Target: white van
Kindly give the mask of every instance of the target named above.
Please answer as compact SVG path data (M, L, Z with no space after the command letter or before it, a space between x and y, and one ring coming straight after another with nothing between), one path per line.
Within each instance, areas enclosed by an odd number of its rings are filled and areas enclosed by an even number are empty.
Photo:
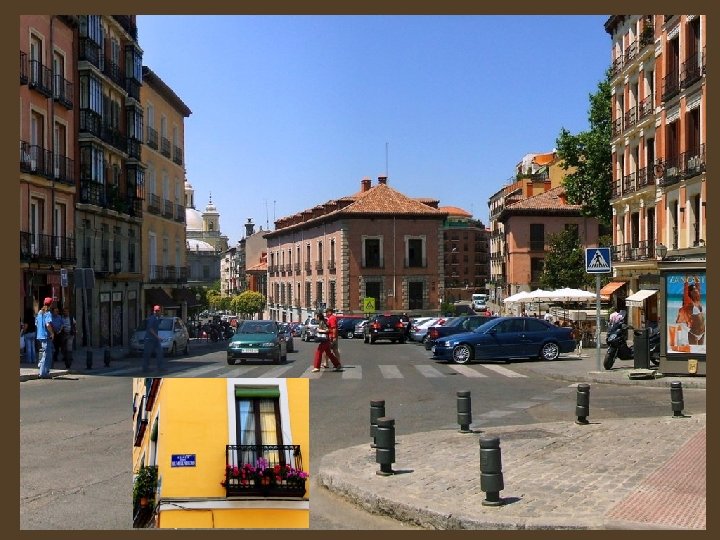
M472 294L472 304L473 310L478 311L485 311L487 308L486 304L488 296L487 294Z

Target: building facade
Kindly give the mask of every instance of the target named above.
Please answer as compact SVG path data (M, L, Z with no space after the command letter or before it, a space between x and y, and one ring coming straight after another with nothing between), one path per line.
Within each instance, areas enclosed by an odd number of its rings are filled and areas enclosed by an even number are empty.
M228 249L228 238L220 231L220 214L212 201L212 194L204 212L198 211L195 207L194 189L189 182L185 182L186 242L186 252L188 272L188 283L193 286L210 287L221 279L221 262L225 253Z
M78 18L71 16L23 15L20 19L20 143L19 167L20 173L20 262L21 272L19 316L23 317L26 311L36 313L45 297L52 297L74 310L73 271L77 262L77 237L75 233L75 208L78 176L76 111L78 107L78 87L77 58L74 51L77 44Z
M706 154L706 15L618 15L609 18L604 27L611 37L612 78L613 240L614 280L626 285L632 324L659 321L670 343L670 329L679 319L677 301L669 296L670 281L697 280L704 296L706 263ZM668 346L663 361L676 362L683 370L690 359L686 350L674 351ZM690 351L704 359L704 323L703 340ZM660 363L664 373L671 364Z
M268 254L268 317L278 320L302 320L324 306L330 306L344 314L369 312L365 299L372 297L375 311L412 311L437 310L443 294L444 272L442 229L447 213L438 210L438 200L410 198L387 185L387 177L381 176L374 187L368 177L361 181L360 192L327 202L275 222L276 229L266 234Z
M143 313L149 313L154 305L160 304L167 313L187 317L187 300L182 292L188 281L186 258L185 215L184 120L191 115L191 110L163 80L147 66L143 66L143 85L141 89L141 98L145 113L145 143L142 153L145 175L144 218L142 222L142 270L145 278L143 286Z
M478 220L473 219L470 213L460 208L444 206L438 209L447 212L448 216L443 225L445 295L447 301L470 300L472 293L486 293L489 276L489 232L483 224Z
M134 480L133 517L134 527L177 528L309 528L309 485L306 474L309 469L309 382L303 379L226 379L138 378L133 381L133 468Z

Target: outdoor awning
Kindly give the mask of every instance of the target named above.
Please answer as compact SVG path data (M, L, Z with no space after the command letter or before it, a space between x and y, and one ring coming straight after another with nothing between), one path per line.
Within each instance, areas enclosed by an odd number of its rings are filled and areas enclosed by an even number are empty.
M625 299L626 305L634 307L643 307L643 302L648 298L652 296L658 292L657 290L646 289L642 289L633 294L629 296Z
M614 282L610 282L601 288L600 292L601 296L605 296L608 297L616 292L620 288L624 286L628 282L622 281L623 282L616 281Z
M163 308L178 307L178 302L174 300L162 289L159 288L145 289L145 305L159 305Z

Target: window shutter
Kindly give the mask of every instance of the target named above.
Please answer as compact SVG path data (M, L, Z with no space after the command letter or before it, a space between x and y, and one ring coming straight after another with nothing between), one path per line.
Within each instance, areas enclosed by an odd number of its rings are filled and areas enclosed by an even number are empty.
M280 398L280 392L278 387L235 387L235 396L238 398Z

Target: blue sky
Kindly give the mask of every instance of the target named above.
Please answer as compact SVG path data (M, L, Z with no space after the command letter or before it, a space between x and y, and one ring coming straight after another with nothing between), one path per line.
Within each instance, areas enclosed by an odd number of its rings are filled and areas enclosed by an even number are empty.
M359 190L362 177L376 178L388 169L390 186L412 197L437 197L441 204L463 207L488 224L488 199L514 175L514 167L527 153L551 151L562 127L574 133L587 129L588 95L595 92L610 59L610 38L603 27L608 15L462 16L346 16L151 15L136 18L144 61L193 111L185 123L185 162L188 179L195 189L196 208L203 211L210 194L221 215L221 228L233 244L243 236L248 217L265 229L276 219Z

